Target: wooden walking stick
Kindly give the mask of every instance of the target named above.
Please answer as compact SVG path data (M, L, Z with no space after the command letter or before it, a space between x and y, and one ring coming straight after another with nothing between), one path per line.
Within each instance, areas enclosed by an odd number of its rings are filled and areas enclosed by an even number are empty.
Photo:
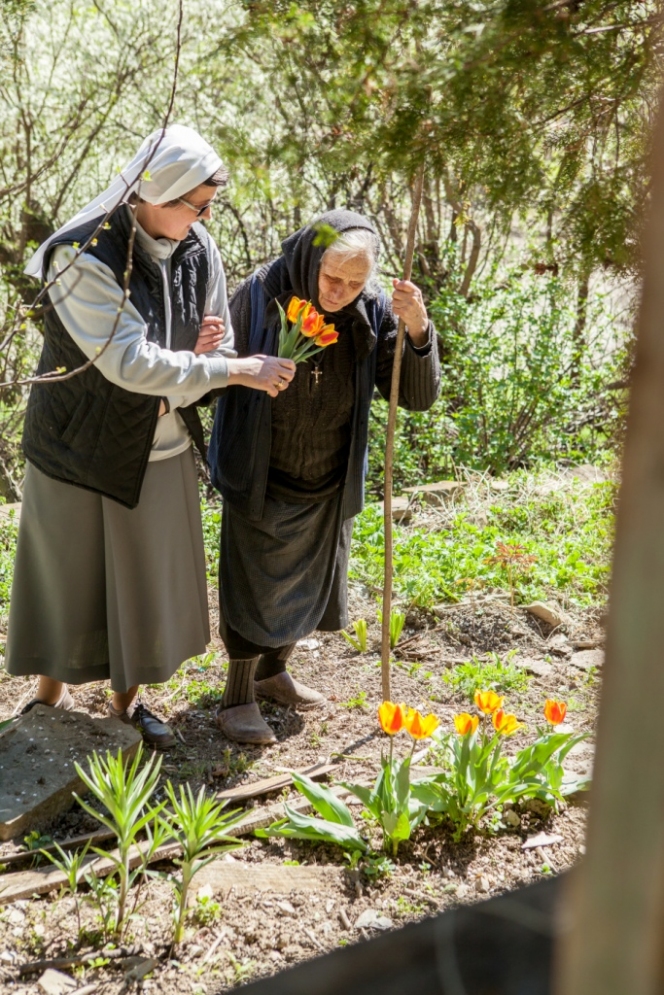
M390 659L391 652L390 641L390 624L392 600L393 560L392 501L394 449L394 438L398 406L402 354L406 329L404 321L399 318L392 375L385 452L384 489L384 541L385 547L382 619L381 662L382 690L383 700L391 700ZM421 201L424 175L424 163L419 168L414 184L411 215L408 228L403 277L404 280L410 280L411 276L417 225Z

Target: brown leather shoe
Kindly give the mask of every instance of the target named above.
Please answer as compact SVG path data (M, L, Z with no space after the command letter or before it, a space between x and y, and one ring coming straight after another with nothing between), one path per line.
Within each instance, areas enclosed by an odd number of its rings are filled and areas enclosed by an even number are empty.
M44 704L48 707L58 708L69 711L75 709L75 703L68 689L67 685L64 685L61 693L58 699L55 703L51 704L42 701L38 699L33 699L25 705L21 711L21 714L27 714L35 705Z
M225 737L235 742L256 745L266 745L276 743L277 739L275 734L263 718L256 702L242 704L218 709L215 718L215 723Z
M266 699L285 706L292 706L304 710L319 706L324 703L326 699L323 695L295 680L286 670L271 677L254 682L254 693L257 698Z
M125 724L132 725L141 733L143 740L147 745L162 749L173 746L176 742L176 737L169 726L150 711L139 701L134 701L128 710L118 713L109 702L107 709L108 714L118 719Z

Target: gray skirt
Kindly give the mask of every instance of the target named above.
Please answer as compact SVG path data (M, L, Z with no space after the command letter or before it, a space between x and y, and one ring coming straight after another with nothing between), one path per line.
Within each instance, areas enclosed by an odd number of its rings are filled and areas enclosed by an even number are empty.
M166 681L186 659L204 652L210 639L205 559L195 463L191 447L176 457L149 463L138 506L132 510L94 492L49 478L31 465L27 467L12 590L6 654L6 669L13 675L45 675L74 685L110 678L112 689L121 693L138 684Z

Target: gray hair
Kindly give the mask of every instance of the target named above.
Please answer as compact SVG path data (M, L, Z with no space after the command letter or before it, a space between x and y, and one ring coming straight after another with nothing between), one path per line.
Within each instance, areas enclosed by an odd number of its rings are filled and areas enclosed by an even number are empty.
M371 264L371 268L364 290L373 295L379 292L378 273L378 267L380 243L376 234L368 228L354 228L340 232L338 236L327 248L322 258L334 256L337 261L343 261L361 256L367 257Z

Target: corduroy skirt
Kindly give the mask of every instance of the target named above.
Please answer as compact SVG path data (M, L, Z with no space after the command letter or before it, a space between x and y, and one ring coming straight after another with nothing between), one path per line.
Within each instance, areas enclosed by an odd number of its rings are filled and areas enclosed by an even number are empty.
M137 507L130 510L108 498L79 487L51 479L29 464L26 474L11 600L6 655L6 669L13 675L43 675L72 684L110 679L112 689L121 693L138 684L164 682L187 658L204 653L210 638L204 549L194 454L191 447L177 456L149 463Z

